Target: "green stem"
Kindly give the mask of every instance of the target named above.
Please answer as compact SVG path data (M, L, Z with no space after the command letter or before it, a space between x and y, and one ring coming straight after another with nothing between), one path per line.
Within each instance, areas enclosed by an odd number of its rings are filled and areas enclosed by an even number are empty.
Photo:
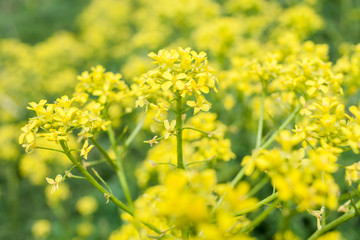
M231 183L231 187L234 188L237 184L241 180L245 173L245 167L243 167L237 174L234 179L233 179Z
M247 197L251 197L257 193L262 187L268 183L269 179L266 174L261 180L261 181L254 186L247 195Z
M44 147L37 146L36 148L38 149L42 149L52 151L60 152L61 153L65 153L63 151L56 149L55 149Z
M234 188L237 184L242 178L244 176L245 168L243 167L238 173L234 179L232 180L231 184L231 188ZM214 213L217 208L219 207L222 202L224 198L227 193L226 191L219 199L215 206L213 208L211 212L212 213Z
M86 178L84 177L71 174L71 175L67 177L71 178L78 179L86 180Z
M110 187L106 182L94 168L91 168L91 169L97 178L107 187L108 191L112 194L112 191Z
M184 240L188 240L189 238L189 233L188 229L183 229L181 230L182 234L182 239Z
M133 202L131 195L126 178L124 169L123 165L122 156L123 151L119 151L117 145L116 136L115 138L115 133L111 125L109 125L108 128L108 135L114 152L116 156L116 162L117 168L115 168L117 175L124 193L126 199L128 203L131 210L134 211L134 207ZM104 111L105 119L109 120L108 116L106 111Z
M277 199L278 195L278 193L274 193L256 204L255 206L242 210L235 213L234 216L240 216L253 211L263 206L276 199Z
M118 167L115 162L108 154L100 144L92 137L90 139L91 141L100 152L105 158L107 162L116 172L118 169Z
M142 118L140 122L137 124L136 128L132 131L130 135L125 142L124 147L127 148L129 146L136 136L141 129L144 123L146 118L146 113Z
M358 190L356 189L351 185L350 186L350 187L356 194L360 199L360 195ZM352 196L350 193L350 198L352 198Z
M128 147L135 138L135 137L141 129L145 121L146 117L146 115L144 115L140 122L137 124L136 128L132 131L130 135L125 142L121 147L120 150L117 150L117 144L115 140L111 140L112 146L116 149L115 154L116 152L116 160L118 168L116 172L123 190L128 203L130 208L134 211L134 206L133 201L129 187L129 185L126 178L125 171L123 163L123 155L126 151Z
M275 209L280 202L280 201L278 198L277 200L273 202L271 206L269 207L258 216L248 225L240 230L240 232L247 232L251 231L254 227L258 226L262 221L264 221L267 216L271 213L273 209Z
M191 165L202 163L207 163L215 157L216 155L213 156L205 160L196 161L192 162L186 164L186 168L187 167Z
M299 104L288 117L282 124L279 129L268 138L265 143L263 143L260 147L261 149L265 149L271 145L275 138L278 134L281 131L286 128L299 112L301 110L302 106L303 105Z
M82 165L77 162L70 152L70 151L67 145L66 141L62 140L60 142L61 147L63 148L64 152L71 161L91 184L102 193L107 195L112 202L121 209L127 213L134 217L134 210L130 209L123 203L111 193L109 192L98 183L87 171ZM165 234L159 229L151 224L147 223L148 222L141 221L141 223L150 229L159 234L165 236L174 238L175 237L169 234Z
M81 164L79 163L73 166L67 171L66 171L64 176L63 177L64 180L70 173L71 175L71 171L75 168L76 168L78 164Z
M320 229L319 229L313 234L307 239L309 240L314 240L324 233L334 228L344 222L356 216L356 214L355 210L350 210L350 211L342 215L342 216L327 224Z
M156 166L159 165L169 165L175 167L177 167L177 165L169 162L156 162L152 163Z
M186 130L191 130L196 131L205 135L209 137L210 133L209 132L205 132L201 130L195 128L189 127L184 127L181 129Z
M61 147L62 147L64 152L71 161L77 168L88 181L97 189L102 193L108 195L110 200L121 209L126 212L130 214L132 216L134 215L134 211L129 209L129 208L112 194L110 193L97 182L88 172L82 165L77 162L72 154L71 154L66 142L67 141L61 140L60 143Z
M120 182L123 189L123 191L125 195L125 197L128 203L130 208L133 210L134 210L134 206L133 201L131 195L130 189L129 189L127 180L125 174L125 173L122 162L120 157L119 156L117 157L118 161L119 171L116 172Z
M184 163L183 161L183 157L182 138L182 133L183 129L182 125L182 102L180 94L177 94L177 98L176 115L176 122L177 136L176 134L177 140L177 167L181 169L185 169Z
M92 161L86 161L85 163L87 168L88 167L94 166L105 162L107 161L104 159L100 159L102 160Z
M325 226L327 221L326 222L327 218L326 220L327 216L325 207L323 207L324 211L322 215L321 224L322 228L323 227Z
M295 117L298 113L302 107L302 106L300 103L294 110L283 123L277 131L270 136L268 140L259 147L261 149L265 149L270 146L273 142L275 138L281 130L285 129ZM244 175L245 169L245 167L243 167L238 173L232 181L231 185L233 186L233 187L237 185L237 183L241 180Z
M264 109L266 94L265 90L262 91L261 107L259 120L258 124L257 133L256 144L255 149L258 149L260 146L261 141L262 137L263 128L264 116Z

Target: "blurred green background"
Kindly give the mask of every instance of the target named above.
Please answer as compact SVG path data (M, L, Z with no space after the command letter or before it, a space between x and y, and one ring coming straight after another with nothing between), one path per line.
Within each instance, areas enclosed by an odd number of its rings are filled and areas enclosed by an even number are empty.
M307 6L323 19L323 26L306 32L304 36L297 36L300 41L311 40L315 42L328 44L330 61L335 62L341 56L343 43L356 44L360 38L360 1L350 0L299 1L295 0L257 1L196 0L192 1L100 0L0 0L0 239L42 239L41 234L37 237L36 233L47 229L46 224L39 222L37 231L34 226L40 218L51 222L51 231L46 239L106 239L121 223L117 207L105 204L104 198L89 185L79 181L67 181L69 192L56 197L47 195L45 177L55 177L57 173L62 173L69 165L62 157L52 153L35 152L27 156L17 142L20 129L31 115L26 109L28 102L47 98L50 103L62 95L70 94L76 83L76 75L99 63L109 71L120 72L128 82L148 69L150 61L146 57L149 52L172 46L190 47L208 52L210 61L214 64L219 72L231 68L231 60L234 56L251 55L250 50L241 49L252 41L270 45L275 41L267 34L280 29L306 29L308 25L283 25L276 19L290 9L294 9L298 6ZM229 126L235 126L235 133L230 136L237 158L219 169L219 181L229 180L240 167L241 158L250 152L253 145L253 128L256 123L251 121L251 106L245 107L239 95L232 114L226 113L222 105L224 100L213 97L216 102L212 110L219 114L219 119ZM142 145L143 134L129 150L127 167L134 197L143 191L137 186L133 169L145 158L148 147ZM315 230L314 219L306 214L299 214L297 218L289 223L298 229L297 235L307 237ZM256 230L255 236L261 239L270 239L279 224L280 214L274 214ZM358 239L357 227L360 220L354 219L338 227L347 239ZM100 170L113 189L118 189L116 194L121 195L116 178L105 168ZM83 212L77 206L78 199L90 195L97 201L95 205L88 199L83 200L89 205L89 212ZM128 125L132 129L137 114L129 114L128 118L122 121L122 126ZM357 104L359 94L353 94L349 99ZM210 26L214 26L212 35L207 32ZM100 155L96 152L91 156L95 159ZM261 195L266 196L268 188ZM243 120L235 116L244 116Z

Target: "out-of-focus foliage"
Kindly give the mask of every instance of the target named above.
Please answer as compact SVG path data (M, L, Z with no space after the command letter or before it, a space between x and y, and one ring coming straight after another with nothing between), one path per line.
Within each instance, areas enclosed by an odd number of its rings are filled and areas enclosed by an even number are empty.
M258 155L251 166L255 168L255 174L246 178L253 186L257 182L256 175L262 174L257 170L265 170L280 192L281 200L296 199L286 207L294 210L298 204L301 209L320 204L325 196L328 208L335 208L338 203L336 198L339 193L346 193L347 187L334 180L344 179L345 171L333 165L340 152L327 144L348 145L356 154L358 147L359 127L359 109L353 106L359 104L360 48L357 41L360 37L360 3L354 0L301 1L293 0L184 0L180 1L150 0L87 0L65 1L25 0L5 0L0 2L0 225L0 239L23 239L31 235L36 239L128 239L136 233L126 215L121 216L127 223L119 230L121 220L114 206L105 204L106 199L80 180L61 183L60 190L50 195L52 187L47 185L45 177L56 179L56 175L70 167L70 163L59 153L36 150L32 155L26 155L17 142L23 125L30 115L25 109L28 103L46 99L51 103L61 96L71 95L77 84L77 94L85 96L77 77L82 72L98 64L105 66L107 70L122 73L123 86L132 98L123 103L121 96L113 96L121 104L110 107L109 112L118 133L127 136L139 120L136 114L135 101L144 91L136 86L143 81L141 75L151 69L151 60L146 55L164 48L190 47L197 51L206 51L219 79L219 95L211 94L206 98L212 105L212 113L200 113L187 122L187 126L202 129L207 132L220 131L216 139L202 139L196 134L184 133L184 156L194 160L211 159L210 164L216 164L216 176L219 183L231 180L240 168L240 163L245 155L245 162ZM160 190L156 187L145 189L146 186L164 183L163 192L176 191L167 185L169 178L182 179L168 174L172 169L160 163L175 159L176 151L172 140L162 141L151 149L142 142L153 137L150 128L154 126L151 119L161 107L159 102L154 102L145 121L144 129L128 149L125 163L133 196L139 196L134 205L145 209L143 218L151 217L154 209L147 207L146 202ZM298 129L299 136L283 132L277 140L282 149L265 150L255 154L251 152L256 141L255 136L261 105L261 82L267 86L268 96L265 101L264 132L270 135L298 104L305 104L302 114L317 120L309 125L311 129ZM303 213L286 213L288 218L274 213L252 235L260 239L296 239L295 234L302 239L310 235L316 228L316 217ZM312 141L307 144L322 147L311 152L306 160L318 164L313 168L298 168L290 161L280 169L269 157L281 162L290 155L294 161L303 157L303 153L292 149L303 138L302 133L314 139L325 136L328 142ZM346 157L340 157L338 163L347 167L346 177L351 183L358 180L358 161L353 153L347 153ZM299 196L304 197L304 191L286 191L294 183L299 183L295 189L312 189L318 198L314 202L296 201ZM118 195L122 194L116 179L105 166L100 168L100 173ZM355 220L338 228L345 239L357 239ZM180 212L182 221L198 221L208 213L199 208L197 214ZM89 97L105 105L108 94L92 91ZM159 206L161 217L168 218L172 211L165 206ZM258 195L265 198L273 189L267 185ZM278 225L293 231L274 235ZM336 231L325 235L332 239L340 239L341 235ZM100 161L99 151L89 153L89 158ZM204 227L210 234L216 232L210 224ZM100 135L99 139L110 149L107 139ZM317 81L300 82L310 75ZM296 78L298 85L291 85L289 78ZM325 178L329 188L324 188L320 180ZM195 189L187 189L190 200ZM307 125L310 118L304 118L302 125ZM217 218L228 219L217 212ZM320 169L326 169L324 174L318 174ZM69 139L75 147L77 140ZM325 117L317 117L320 111ZM249 175L254 169L246 169ZM317 128L325 131L312 131ZM82 80L87 81L83 73Z

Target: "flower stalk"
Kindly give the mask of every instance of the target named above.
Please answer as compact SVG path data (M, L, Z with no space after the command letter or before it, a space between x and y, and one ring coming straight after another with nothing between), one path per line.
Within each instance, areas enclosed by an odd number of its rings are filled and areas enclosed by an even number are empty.
M185 166L183 160L183 155L182 136L183 127L182 118L182 108L183 108L182 104L182 100L180 94L177 94L176 105L176 123L177 135L176 133L177 141L177 167L180 169L185 169Z
M108 195L110 200L121 209L126 212L133 216L134 215L134 211L130 209L123 203L117 198L112 194L110 193L96 181L88 171L80 164L79 164L71 153L65 140L60 140L60 144L65 154L69 159L76 167L89 182L97 189L102 193Z

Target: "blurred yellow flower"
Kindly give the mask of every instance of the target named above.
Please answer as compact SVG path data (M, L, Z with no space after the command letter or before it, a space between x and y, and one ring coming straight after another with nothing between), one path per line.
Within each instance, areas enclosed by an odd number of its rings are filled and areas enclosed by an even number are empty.
M35 239L40 238L47 238L50 234L51 228L51 224L48 220L44 219L39 219L41 220L37 220L32 226L31 231Z
M77 201L76 206L77 209L80 214L85 216L90 215L96 211L98 207L98 204L95 198L91 196L84 196Z
M170 124L168 120L165 120L164 123L165 128L164 137L166 139L175 134L175 132L176 120L172 120Z

